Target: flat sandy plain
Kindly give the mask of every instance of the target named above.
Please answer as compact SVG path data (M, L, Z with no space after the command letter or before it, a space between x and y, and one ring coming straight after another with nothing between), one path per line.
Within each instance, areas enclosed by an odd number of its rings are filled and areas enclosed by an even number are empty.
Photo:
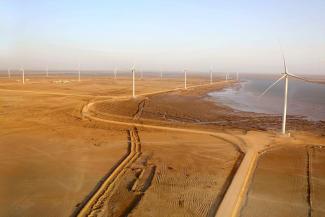
M112 179L99 200L95 201L87 215L112 216L215 216L248 149L253 148L261 152L261 158L257 161L256 172L251 180L250 189L244 189L248 196L242 201L241 216L271 216L264 212L257 212L265 209L256 195L261 194L274 199L271 193L280 192L296 198L285 203L302 204L300 215L307 216L311 206L321 215L324 195L324 164L320 156L324 155L321 148L313 148L317 144L324 144L324 123L315 123L293 118L288 121L293 130L290 138L279 136L275 130L280 124L280 117L271 117L264 115L238 112L211 101L204 95L209 91L221 89L233 82L217 81L213 84L183 90L183 78L152 78L136 79L137 98L131 99L131 80L126 77L120 77L115 81L111 76L83 77L79 83L75 77L53 75L48 78L29 75L27 82L23 85L17 76L9 80L5 78L0 79L0 175L0 216L61 216L80 215L82 209L93 198L106 180ZM288 146L301 148L308 145L312 159L308 164L310 169L306 169L305 165L298 164L293 166L299 176L306 176L308 181L293 191L288 192L271 185L268 173L260 172L268 155L273 156L273 146L279 150ZM192 77L189 81L189 86L208 84L208 78ZM287 187L296 182L295 173L287 180L279 176L276 177ZM275 161L267 161L272 169L281 174L283 167ZM284 204L270 208L270 213L281 214ZM194 133L189 130L195 130L220 133L220 137L202 133ZM134 124L145 124L163 127L162 129L143 127ZM311 204L304 196L307 189L311 189ZM291 157L300 161L303 154L294 152ZM283 155L276 155L282 161L288 158ZM190 129L181 132L172 129ZM91 104L87 114L83 111ZM96 119L86 118L88 113ZM262 152L270 147L271 152ZM169 92L160 91L174 90Z

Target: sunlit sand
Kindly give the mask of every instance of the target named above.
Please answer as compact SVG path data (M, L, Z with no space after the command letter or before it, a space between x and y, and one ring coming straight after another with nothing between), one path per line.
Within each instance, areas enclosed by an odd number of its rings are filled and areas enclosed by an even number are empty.
M116 79L112 76L84 76L79 83L75 76L53 75L47 78L39 75L29 75L24 85L14 76L10 79L2 79L0 85L1 163L0 216L46 216L50 213L54 216L86 216L91 215L106 216L227 216L231 215L258 216L265 209L288 216L306 213L312 208L321 217L324 208L321 202L324 198L323 185L316 177L323 180L321 157L324 143L324 123L318 123L297 119L289 121L288 128L291 136L282 136L279 132L281 121L279 117L236 111L210 99L206 94L230 86L238 82L232 78L227 81L216 77L211 85L208 76L193 76L188 78L187 88L185 91L183 76L162 78L156 77L136 77L136 98L132 97L132 81L130 76L122 76ZM287 169L295 171L287 180L275 174L281 174L287 158L282 153L290 152L290 159L298 162L289 165ZM277 194L271 186L275 180L284 188L294 185L292 190L288 192L281 188ZM292 206L298 205L301 210L286 206L287 198L292 198ZM296 178L299 174L301 181L296 186ZM272 156L277 156L280 161L274 160ZM294 124L301 127L293 130ZM277 200L276 204L266 201Z

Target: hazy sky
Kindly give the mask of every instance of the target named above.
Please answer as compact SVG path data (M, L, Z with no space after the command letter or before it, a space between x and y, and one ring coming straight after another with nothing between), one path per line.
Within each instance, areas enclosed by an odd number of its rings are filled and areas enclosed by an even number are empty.
M206 71L212 66L215 71L262 72L281 72L281 53L278 43L280 41L287 57L289 70L298 74L305 73L325 73L325 0L233 0L223 1L213 0L209 1L205 0L121 0L117 1L97 0L0 0L0 34L0 68L15 67L21 66L38 69L45 68L47 64L52 68L58 69L75 68L80 60L82 68L102 69L117 66L121 68L129 68L134 63L139 67L146 69L182 70L183 69Z

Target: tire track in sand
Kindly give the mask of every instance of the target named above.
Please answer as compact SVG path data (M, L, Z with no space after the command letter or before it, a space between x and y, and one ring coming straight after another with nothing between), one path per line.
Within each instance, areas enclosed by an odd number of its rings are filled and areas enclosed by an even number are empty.
M141 145L136 128L132 128L134 129L128 131L129 141L129 146L127 155L116 167L109 176L105 178L104 182L95 190L94 194L87 198L85 202L79 206L80 208L75 211L72 215L73 216L83 217L88 216L96 216L96 213L100 212L104 205L105 200L108 198L114 187L114 182L126 172L126 168L130 166L141 154Z

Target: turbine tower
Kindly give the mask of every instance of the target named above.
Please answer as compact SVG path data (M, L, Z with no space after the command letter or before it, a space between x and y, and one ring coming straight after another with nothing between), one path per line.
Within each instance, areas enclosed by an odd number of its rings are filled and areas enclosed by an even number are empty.
M25 83L25 72L24 68L21 68L22 72L22 81L24 85Z
M262 96L266 94L270 89L283 79L284 79L285 88L284 91L284 105L282 119L282 134L285 134L286 132L286 128L287 110L288 90L288 85L289 77L291 77L302 80L307 81L309 80L297 76L293 74L289 73L286 65L286 61L284 55L283 56L283 65L284 69L283 76L282 76L267 88L265 90L260 96Z
M82 81L81 80L81 76L80 63L78 65L78 82Z
M116 80L117 74L117 67L115 67L114 70L114 80Z
M184 89L187 89L187 72L185 68L184 71Z
M212 68L210 68L210 84L212 84L213 80L213 75Z
M132 78L133 76L132 83L132 95L134 99L135 97L135 65L133 65L132 70Z

